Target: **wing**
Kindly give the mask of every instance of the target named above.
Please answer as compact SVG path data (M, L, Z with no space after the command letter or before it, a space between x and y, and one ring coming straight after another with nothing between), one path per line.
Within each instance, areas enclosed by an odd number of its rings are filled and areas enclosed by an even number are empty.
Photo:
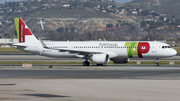
M58 50L62 52L64 52L68 51L70 53L78 53L78 55L84 55L84 57L90 57L94 54L108 54L109 56L109 58L114 58L118 56L117 53L108 51L98 51L88 50L84 50L70 49L62 49L58 48L53 50ZM78 56L77 55L77 57L78 57Z
M117 57L117 53L108 51L99 51L95 50L97 51L92 50L88 50L76 49L73 48L71 49L55 48L49 48L40 40L43 47L43 48L55 50L60 50L58 51L62 52L77 53L78 54L77 57L84 58L89 58L94 54L108 54L110 58L112 58Z
M105 53L103 51L99 51L87 50L71 49L67 49L57 48L49 48L43 43L41 39L38 40L40 41L42 46L43 46L43 48L55 50L59 50L61 52L67 52L68 51L70 53L78 53L78 55L85 55L96 54L100 54Z
M66 51L70 52L71 53L78 53L78 55L82 55L95 54L101 54L105 52L99 51L95 51L85 50L71 49L64 49L58 48L53 50L60 50L61 52Z

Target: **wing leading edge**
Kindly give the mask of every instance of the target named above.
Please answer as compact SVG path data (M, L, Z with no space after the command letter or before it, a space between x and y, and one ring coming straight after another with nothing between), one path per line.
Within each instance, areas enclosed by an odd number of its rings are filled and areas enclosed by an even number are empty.
M43 47L43 48L47 49L58 50L62 52L64 52L68 51L70 53L78 53L78 55L84 55L97 54L102 54L105 52L101 51L95 51L87 50L89 51L85 50L81 50L73 49L69 49L55 48L51 48L47 47L41 39L39 39L41 43L41 44Z

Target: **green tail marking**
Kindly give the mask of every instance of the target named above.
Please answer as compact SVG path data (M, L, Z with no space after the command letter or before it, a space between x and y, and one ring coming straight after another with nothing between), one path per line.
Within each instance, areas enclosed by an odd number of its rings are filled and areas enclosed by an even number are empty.
M19 18L14 18L14 20L16 28L18 38L19 40Z

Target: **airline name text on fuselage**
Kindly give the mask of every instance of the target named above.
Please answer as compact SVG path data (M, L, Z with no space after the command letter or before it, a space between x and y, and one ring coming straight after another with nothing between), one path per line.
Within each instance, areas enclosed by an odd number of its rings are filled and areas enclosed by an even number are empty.
M101 43L100 42L99 47L118 47L118 44L116 43Z

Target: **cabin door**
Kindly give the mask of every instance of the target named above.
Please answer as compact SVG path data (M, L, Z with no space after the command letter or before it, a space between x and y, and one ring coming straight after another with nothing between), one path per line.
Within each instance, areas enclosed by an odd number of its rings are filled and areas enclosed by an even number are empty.
M152 49L152 53L156 53L157 51L157 46L156 42L154 43L153 43L151 47Z

